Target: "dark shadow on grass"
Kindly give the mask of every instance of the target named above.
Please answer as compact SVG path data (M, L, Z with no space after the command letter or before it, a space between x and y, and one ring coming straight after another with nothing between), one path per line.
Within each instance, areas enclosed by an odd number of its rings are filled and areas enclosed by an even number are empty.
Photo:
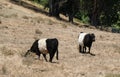
M85 54L90 54L92 56L96 56L96 55L92 53L86 52L82 53L84 52L80 52L80 53Z
M16 0L10 0L11 3L21 6L25 8L31 9L32 10L38 13L42 13L48 15L48 11L47 13L46 11L35 6L26 2L21 0L22 1Z
M49 63L59 64L59 62L51 62Z

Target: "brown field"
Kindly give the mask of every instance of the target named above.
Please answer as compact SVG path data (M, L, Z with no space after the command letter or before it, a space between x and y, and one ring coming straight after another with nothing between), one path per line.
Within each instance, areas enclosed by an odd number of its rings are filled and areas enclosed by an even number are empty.
M79 27L77 26L64 21L60 21L54 18L46 16L45 14L35 12L32 10L16 5L11 3L7 0L0 0L0 77L120 77L120 34L117 34L98 30L94 28L90 29L91 28ZM42 55L40 60L35 59L36 55L35 54L31 54L25 58L23 56L25 53L31 46L34 40L40 38L54 38L54 37L58 39L59 41L59 60L57 61L54 56L53 62L55 63L46 62ZM91 56L90 54L82 54L78 52L78 43L77 41L79 32L82 32L80 31L94 33L96 36L96 40L93 44L92 48L91 49L91 53L95 54L95 56ZM47 59L49 59L49 55L47 55Z

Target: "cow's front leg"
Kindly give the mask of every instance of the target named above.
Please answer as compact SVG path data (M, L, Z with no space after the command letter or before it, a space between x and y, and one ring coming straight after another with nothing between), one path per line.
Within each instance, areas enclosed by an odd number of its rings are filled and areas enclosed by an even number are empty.
M81 49L81 45L79 45L79 52L81 53L82 52Z
M46 54L43 54L43 56L47 63L47 61Z
M86 53L86 46L84 46L83 49L83 53Z
M41 53L35 55L39 56L36 58L34 58L40 60L40 57Z
M89 49L88 53L90 53L91 47L92 46L88 47Z

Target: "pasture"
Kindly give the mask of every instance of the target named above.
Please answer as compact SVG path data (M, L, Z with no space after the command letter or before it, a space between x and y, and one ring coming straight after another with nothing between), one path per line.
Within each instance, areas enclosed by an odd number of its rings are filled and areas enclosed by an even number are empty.
M107 32L98 30L94 28L87 28L81 25L84 25L80 23L80 27L77 26L69 23L65 21L60 21L54 18L46 16L45 14L37 13L32 10L16 5L11 3L7 0L0 0L0 77L120 77L120 34ZM59 48L58 46L59 54L59 60L56 60L55 56L52 61L55 63L46 62L43 57L42 54L40 60L34 59L38 56L32 53L28 56L26 58L22 56L26 53L26 52L31 46L34 41L39 38L54 38L54 37L58 39L59 41ZM91 56L90 54L83 54L79 53L78 46L78 38L79 32L87 32L94 33L96 37L96 41L93 44L91 48L91 53L95 54L95 56ZM47 57L48 59L48 54Z

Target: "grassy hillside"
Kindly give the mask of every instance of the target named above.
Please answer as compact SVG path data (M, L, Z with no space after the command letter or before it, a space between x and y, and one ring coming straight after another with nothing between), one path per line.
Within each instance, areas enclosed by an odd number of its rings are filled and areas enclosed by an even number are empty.
M92 28L93 29L83 27L79 27L75 25L69 23L65 21L60 21L56 19L43 14L24 7L13 4L7 0L0 0L0 77L120 77L120 34L117 34L108 32L100 31L96 29ZM57 61L54 56L53 62L55 62L56 63L52 63L46 62L42 55L40 60L36 60L35 57L37 57L36 55L32 53L27 57L22 57L25 53L31 46L34 40L40 38L52 38L55 37L59 40L59 58L61 58ZM91 51L91 53L95 54L95 56L91 56L90 54L82 54L78 52L78 43L77 41L79 32L82 32L80 31L94 33L96 37L96 41L93 44ZM49 59L49 55L47 55L48 60Z

